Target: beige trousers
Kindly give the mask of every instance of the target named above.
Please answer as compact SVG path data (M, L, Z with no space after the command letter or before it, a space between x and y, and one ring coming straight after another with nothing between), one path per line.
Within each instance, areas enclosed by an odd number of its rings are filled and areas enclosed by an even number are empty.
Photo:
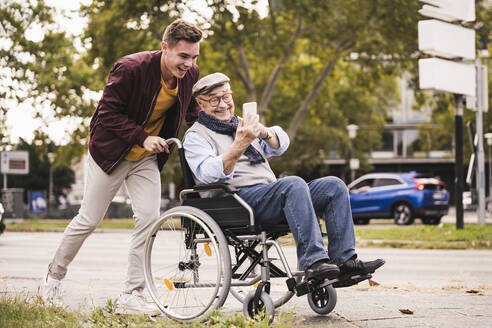
M63 238L49 266L49 275L53 278L60 280L64 278L67 272L67 268L78 252L86 238L93 232L102 220L113 198L124 182L130 197L135 220L128 257L128 268L124 292L130 293L134 290L142 291L145 286L143 270L144 244L149 231L153 223L158 219L160 212L160 200L161 190L160 173L157 165L156 154L134 162L123 160L112 173L108 175L98 166L89 154L87 161L87 170L83 200L78 214L65 229Z

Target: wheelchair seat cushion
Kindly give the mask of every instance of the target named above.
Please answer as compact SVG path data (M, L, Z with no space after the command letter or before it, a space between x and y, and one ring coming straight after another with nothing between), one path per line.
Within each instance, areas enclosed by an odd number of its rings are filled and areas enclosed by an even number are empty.
M218 224L221 229L229 229L237 235L255 233L259 233L264 230L268 233L278 233L282 234L289 233L291 228L286 224L257 224L253 227L251 227L249 213L232 195L222 197L206 198L187 198L183 200L183 205L199 208L211 216Z

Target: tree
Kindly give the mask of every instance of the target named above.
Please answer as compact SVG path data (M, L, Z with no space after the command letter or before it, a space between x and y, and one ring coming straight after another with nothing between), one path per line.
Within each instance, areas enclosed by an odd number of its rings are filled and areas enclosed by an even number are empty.
M32 0L24 1L7 0L0 3L0 58L3 73L0 77L0 119L4 119L7 111L14 106L24 102L32 103L39 110L37 114L39 118L43 119L43 110L49 109L58 117L87 117L92 113L94 106L94 101L87 98L87 92L91 90L94 80L94 70L87 65L74 45L73 38L57 28L54 19L54 9L46 5L43 0L36 1ZM87 125L80 125L73 134L71 145L77 148L76 154L81 152L80 144L86 144ZM32 40L35 32L41 33L41 40Z
M226 1L213 1L214 15L210 22L210 29L213 34L210 39L213 48L222 52L222 58L218 59L230 63L233 73L243 84L248 100L260 99L259 111L262 116L267 116L267 109L278 85L287 77L282 73L290 62L297 61L303 56L316 57L320 65L309 67L314 73L299 102L293 104L296 108L287 130L292 140L323 86L333 72L338 62L352 53L360 54L361 66L379 69L381 65L396 67L404 65L409 56L416 49L416 34L418 1L303 1L303 2L283 0L270 2L270 15L261 20L256 12L247 9L245 2L236 2L236 15L227 9L232 5ZM261 97L256 97L254 86L262 91ZM378 75L372 73L372 77L377 79ZM256 74L265 70L267 74ZM390 59L383 63L384 58Z
M306 1L284 0L268 0L268 15L264 16L252 8L259 2L252 0L245 1L207 0L209 14L194 9L194 1L134 0L94 0L89 6L82 6L81 12L88 20L88 26L81 39L85 49L78 52L65 34L51 27L54 12L41 1L21 5L9 0L0 6L1 24L6 39L12 40L11 52L4 50L0 53L2 64L13 62L12 75L18 83L30 86L30 91L20 98L33 97L39 102L46 101L59 116L72 115L88 118L94 110L94 102L84 100L83 95L88 90L97 91L102 89L108 73L115 60L125 54L159 48L164 28L170 22L188 12L194 13L207 36L202 44L199 63L202 75L221 71L231 76L235 100L238 110L242 102L257 100L262 120L268 124L281 124L288 131L293 145L286 155L293 160L272 163L279 169L289 173L316 170L330 151L337 150L343 158L348 158L348 140L345 128L346 124L355 123L362 127L354 143L357 156L364 160L364 154L380 142L380 133L388 117L389 111L399 99L395 80L404 70L416 74L417 28L419 1L387 0ZM81 152L87 133L87 121L74 135L74 141L63 152L67 157ZM481 34L490 35L490 10L477 11ZM39 42L29 41L26 35L35 22L45 30L45 37ZM163 179L175 176L178 165L167 165ZM13 84L5 89L8 97L14 97L12 90L19 88ZM19 53L33 60L19 60ZM485 1L477 1L477 6L485 7ZM368 168L367 163L363 161L363 167Z

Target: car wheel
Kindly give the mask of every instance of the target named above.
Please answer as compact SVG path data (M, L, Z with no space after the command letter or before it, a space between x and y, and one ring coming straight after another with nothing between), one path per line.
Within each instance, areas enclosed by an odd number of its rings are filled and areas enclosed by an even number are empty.
M354 224L359 225L365 225L369 224L370 220L369 218L355 218L353 219L354 223Z
M394 206L393 211L393 216L395 224L400 225L409 225L413 223L414 219L414 217L412 209L408 204L404 203L399 203Z
M422 218L422 222L427 225L438 225L441 221L441 217L439 216L435 217L432 217Z

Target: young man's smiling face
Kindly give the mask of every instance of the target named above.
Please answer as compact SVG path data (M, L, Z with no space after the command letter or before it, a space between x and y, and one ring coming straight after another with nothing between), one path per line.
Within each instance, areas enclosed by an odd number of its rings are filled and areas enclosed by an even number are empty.
M213 89L208 93L197 97L197 100L200 106L205 113L218 119L224 121L229 121L232 119L234 112L234 104L232 96L232 93L229 82L224 84ZM218 104L215 106L213 105L214 101L218 101Z
M179 40L174 46L170 47L168 43L164 41L161 44L162 48L161 71L164 80L168 80L174 77L178 79L183 78L188 70L196 63L199 54L200 42L193 43L183 40Z

